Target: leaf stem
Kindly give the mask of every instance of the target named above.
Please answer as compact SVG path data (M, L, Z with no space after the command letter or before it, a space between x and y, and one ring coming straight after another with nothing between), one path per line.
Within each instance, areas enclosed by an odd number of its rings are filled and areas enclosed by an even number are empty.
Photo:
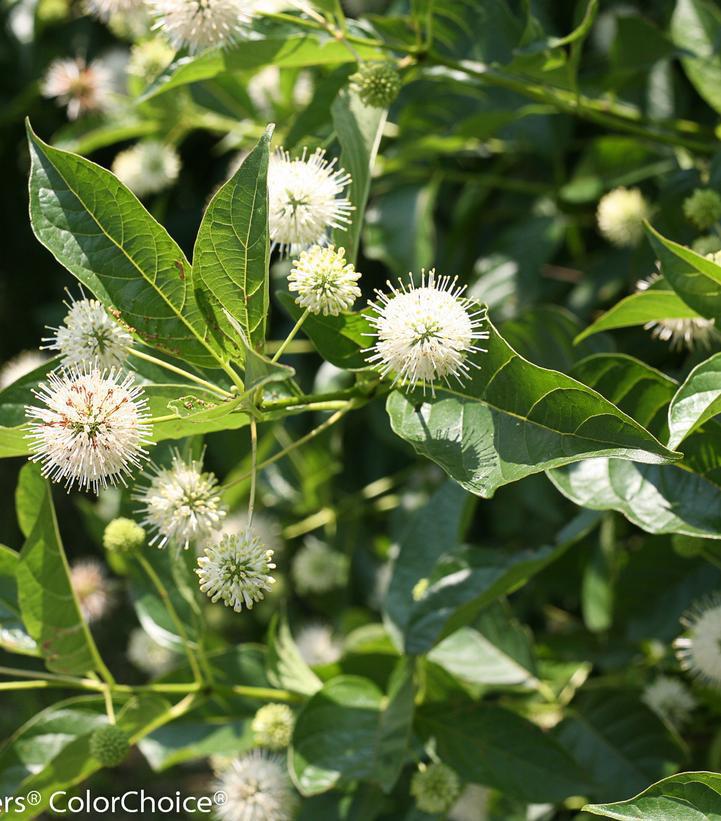
M183 644L194 679L199 684L203 683L203 677L199 667L198 662L191 646L187 632L170 598L169 594L162 581L150 563L139 551L136 558L161 598Z
M271 360L271 364L277 362L280 357L300 329L305 320L310 313L309 309L306 309L294 326L286 338L277 350Z
M208 390L217 394L225 398L232 398L233 394L225 390L194 374L176 366L166 361L144 352L130 347L128 351L131 355L162 367L171 372L181 376L202 386Z
M116 718L113 704L111 687L107 684L103 688L103 693L108 719L110 724L116 724Z
M250 482L250 486L248 506L248 529L252 528L252 523L255 505L258 466L257 459L257 424L255 418L251 416L250 421L251 461Z

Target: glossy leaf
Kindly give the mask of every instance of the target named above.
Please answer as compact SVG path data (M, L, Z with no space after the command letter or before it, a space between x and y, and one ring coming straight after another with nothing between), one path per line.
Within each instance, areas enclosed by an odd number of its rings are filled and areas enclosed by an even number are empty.
M27 127L32 162L30 178L30 210L32 226L38 240L76 277L148 345L199 366L217 367L216 347L195 299L191 278L191 267L180 248L126 187L110 172L88 160L45 144Z
M217 340L230 358L243 362L245 347L243 339L248 340L251 348L261 351L265 341L265 330L269 305L268 278L269 256L267 175L272 128L269 128L232 177L222 186L209 203L200 226L193 253L193 283L200 292L197 296L212 328L217 330ZM244 336L240 336L234 323L228 320L227 313L240 325Z
M681 61L687 76L698 92L716 112L721 112L721 57L718 52L719 37L721 33L721 14L715 4L706 0L677 0L671 22L671 36L674 43L680 51Z
M644 428L592 389L563 374L535 366L518 355L489 323L491 338L484 344L489 351L474 358L479 367L472 369L470 378L462 383L436 388L435 395L418 390L407 394L397 389L390 394L386 406L394 432L411 444L417 452L433 460L466 489L482 497L490 498L498 487L543 470L602 455L653 463L673 462L678 456L665 448Z
M669 447L676 449L683 440L707 421L721 412L721 354L716 354L694 368L674 396L668 409L669 425Z
M17 553L4 545L0 545L0 648L8 652L32 656L40 655L36 642L29 636L23 624L17 598L17 586L15 578L19 557Z

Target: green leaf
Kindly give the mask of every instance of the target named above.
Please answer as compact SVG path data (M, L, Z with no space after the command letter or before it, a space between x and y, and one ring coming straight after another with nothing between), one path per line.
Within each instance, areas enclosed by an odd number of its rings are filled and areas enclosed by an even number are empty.
M303 331L311 341L320 355L327 361L336 366L348 370L361 370L369 367L363 349L369 347L372 328L365 313L344 313L337 316L326 316L309 314L303 324ZM285 292L275 294L282 306L291 317L297 321L303 313L303 309L298 306L291 295Z
M701 97L717 112L721 112L721 57L718 52L719 39L721 35L721 15L717 6L705 0L677 0L671 22L670 31L673 42L681 52L681 62L689 79Z
M183 763L215 755L224 756L237 756L255 747L255 738L251 726L252 718L226 720L219 726L200 717L194 721L190 719L177 721L160 728L144 738L139 743L139 748L154 771L160 772Z
M217 341L230 359L243 361L245 348L242 339L248 340L251 348L261 351L265 341L266 324L269 305L268 274L270 251L268 228L267 173L272 128L270 126L230 180L223 185L209 203L200 226L193 253L193 282L198 292L197 297L205 311L211 328L217 329ZM228 320L227 313L240 324L244 337L239 334L234 323Z
M350 173L352 180L350 185L349 198L354 208L351 218L351 223L345 230L336 228L333 233L333 239L336 246L345 248L348 261L354 263L357 257L366 204L370 187L371 174L380 143L387 114L387 110L364 105L356 93L346 88L340 91L331 108L333 123L341 148L340 166Z
M669 431L669 447L677 448L683 440L707 421L721 412L721 354L716 354L694 368L674 396L668 409Z
M500 790L521 800L535 803L560 801L572 795L584 794L587 784L586 779L576 763L560 744L528 720L506 709L490 704L470 702L453 706L443 703L421 707L417 719L417 726L423 737L435 737L438 754L442 761L454 769L463 780Z
M191 268L181 249L131 192L108 171L84 158L52 147L42 142L27 126L31 158L30 189L30 215L35 236L57 259L146 343L152 347L202 367L218 367L217 349L195 299L191 279Z
M633 696L623 692L606 690L580 696L573 702L569 714L554 730L555 738L591 776L593 786L590 796L621 796L637 793L644 785L676 770L683 757L682 750L658 716Z
M402 660L391 679L387 698L370 680L355 676L340 676L331 680L307 702L297 717L289 759L290 773L303 796L316 795L348 782L360 780L370 781L389 791L395 782L405 762L410 736L414 705L413 668L409 660Z
M8 652L31 656L39 656L40 652L35 641L30 637L24 627L21 616L17 596L17 586L15 578L19 557L17 553L4 545L0 545L0 648Z
M652 289L636 293L624 298L576 337L576 342L580 343L592 335L604 331L641 325L662 319L684 319L699 318L699 314L691 308L672 290Z
M84 674L98 667L99 655L87 626L83 619L70 583L68 564L61 541L49 485L44 481L44 491L36 512L36 519L21 551L16 573L20 609L28 633L37 642L48 669L54 672L75 675ZM38 465L27 464L21 472L21 485L33 485L33 493L37 483Z
M267 675L273 686L304 694L311 695L319 690L323 684L302 658L290 631L285 614L280 615L276 614L271 623L268 635L268 664Z
M357 59L343 43L323 35L291 33L287 35L248 40L226 49L217 49L192 57L183 57L173 62L153 83L144 96L146 100L180 86L213 78L227 72L240 72L272 64L280 67L299 68L309 66L336 65L344 63L354 63ZM361 59L383 59L385 55L372 46L353 45Z
M488 323L491 336L485 344L489 352L474 356L471 377L460 385L437 387L434 396L417 390L407 395L396 389L389 395L386 406L394 432L413 445L416 451L434 461L466 489L485 498L491 497L498 487L546 469L568 464L593 456L610 456L652 463L675 461L679 458L636 422L592 389L561 373L536 366L521 357L509 346L492 325Z
M721 774L713 772L684 772L665 778L650 786L631 799L610 804L590 804L583 807L583 812L619 820L634 819L638 821L719 821L721 817Z
M28 538L35 526L48 492L48 482L43 478L39 465L27 464L20 471L18 483L16 487L15 498L16 512L20 529L24 537Z
M647 230L654 250L659 258L664 277L682 300L703 317L712 318L721 317L721 267L703 256L682 245L664 237L652 227L647 225Z

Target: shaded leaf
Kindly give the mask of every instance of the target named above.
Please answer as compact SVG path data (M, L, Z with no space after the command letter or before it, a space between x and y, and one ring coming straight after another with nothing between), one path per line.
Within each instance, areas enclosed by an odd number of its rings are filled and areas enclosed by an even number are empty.
M269 629L268 642L268 677L274 686L300 693L311 695L321 689L322 683L302 658L290 632L285 614L281 615L275 615Z

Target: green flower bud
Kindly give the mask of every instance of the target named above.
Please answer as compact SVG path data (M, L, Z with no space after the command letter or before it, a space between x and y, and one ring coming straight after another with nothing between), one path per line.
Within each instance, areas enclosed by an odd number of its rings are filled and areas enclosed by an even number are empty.
M415 798L417 809L430 814L446 813L459 797L461 785L458 777L454 771L442 763L438 762L427 765L421 764L418 771L414 775L411 782L410 793Z
M103 545L108 552L128 553L132 552L140 548L144 543L146 534L144 530L141 526L131 519L121 517L113 520L109 523L105 529L103 537Z
M366 105L378 108L388 108L400 92L402 84L399 72L391 62L373 62L360 64L358 71L350 77L351 84L357 92L362 102Z
M90 738L90 753L103 767L116 767L125 759L130 749L127 734L121 729L115 725L106 725L94 731Z
M287 705L278 703L270 703L262 707L256 712L251 725L257 744L272 750L280 750L289 746L294 728L294 715L292 711Z
M710 189L696 189L691 196L686 199L683 204L684 213L688 220L695 224L699 229L704 230L709 228L721 219L721 195Z

